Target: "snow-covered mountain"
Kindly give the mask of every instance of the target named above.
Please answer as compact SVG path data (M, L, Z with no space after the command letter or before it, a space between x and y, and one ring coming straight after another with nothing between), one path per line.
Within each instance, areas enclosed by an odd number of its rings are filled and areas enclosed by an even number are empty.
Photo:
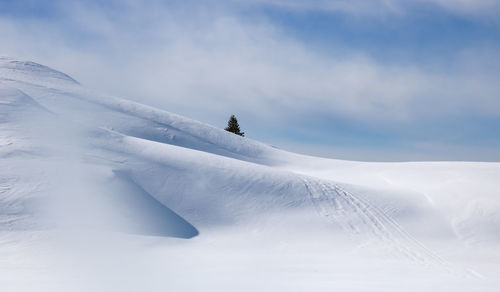
M143 291L229 291L342 291L435 290L496 291L500 285L496 275L500 270L500 163L444 162L378 163L332 160L290 153L163 110L91 91L67 75L40 64L0 57L0 285L3 291Z

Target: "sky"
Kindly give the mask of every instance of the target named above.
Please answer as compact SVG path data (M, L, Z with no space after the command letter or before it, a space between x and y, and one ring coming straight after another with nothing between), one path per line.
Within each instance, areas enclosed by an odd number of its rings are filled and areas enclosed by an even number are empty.
M67 73L86 86L109 94L154 106L223 128L231 114L235 114L246 136L283 149L319 156L346 159L376 161L446 160L500 161L500 1L494 0L316 0L221 0L217 1L49 0L0 0L0 54L37 62Z

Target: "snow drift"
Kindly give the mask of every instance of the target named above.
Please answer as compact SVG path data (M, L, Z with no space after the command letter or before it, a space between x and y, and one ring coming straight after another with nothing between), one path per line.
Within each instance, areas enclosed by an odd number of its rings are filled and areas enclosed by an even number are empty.
M0 276L0 284L14 291L30 290L28 282L45 283L48 291L70 284L85 289L109 291L103 283L116 287L121 281L110 275L104 282L95 266L116 268L123 256L132 257L138 269L119 271L128 278L123 287L161 291L165 287L188 290L202 289L297 290L313 287L317 290L337 288L364 290L363 274L372 273L373 290L401 289L396 283L406 283L414 289L449 287L450 283L463 290L475 287L493 291L500 284L490 276L499 271L500 218L499 163L434 162L394 163L367 163L317 158L290 153L169 112L88 90L68 75L39 64L2 57L0 61L0 251L9 255L0 261L0 267L9 271L7 278ZM101 252L98 260L88 265L82 263L74 273L45 278L31 269L39 262L25 250L27 245L32 254L43 254L52 259L65 254ZM232 278L206 276L213 267L210 256L220 258L216 268ZM187 281L187 272L178 266L195 265L193 272L199 283ZM157 270L167 269L174 280L162 285ZM58 270L69 263L57 260L42 271ZM261 267L268 273L252 283L252 275L261 275ZM14 260L20 254L27 256L23 265ZM432 283L426 286L417 280L424 276ZM330 278L340 271L343 276L333 283ZM258 258L264 265L257 264L244 255ZM83 273L92 278L83 280L74 277ZM55 252L47 246L61 246L66 247ZM143 280L146 265L151 279ZM302 281L290 280L297 274ZM327 265L336 259L337 265Z

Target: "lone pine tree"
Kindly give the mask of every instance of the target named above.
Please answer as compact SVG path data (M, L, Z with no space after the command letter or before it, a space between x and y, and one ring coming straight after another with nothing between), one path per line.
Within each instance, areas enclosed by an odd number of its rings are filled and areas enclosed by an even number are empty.
M235 116L233 115L231 115L230 119L229 117L228 125L225 129L225 130L241 136L244 136L244 132L240 132L240 128L237 120Z

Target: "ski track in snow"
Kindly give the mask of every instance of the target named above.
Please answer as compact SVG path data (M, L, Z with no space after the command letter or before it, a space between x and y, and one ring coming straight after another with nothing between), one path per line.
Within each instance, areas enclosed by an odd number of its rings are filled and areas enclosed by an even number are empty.
M405 230L393 219L376 206L343 189L334 183L312 178L303 179L310 198L318 213L325 218L341 227L345 231L354 235L365 235L369 234L386 244L411 261L428 266L436 266L444 268L450 272L457 274L479 277L482 275L469 269L464 270L453 266L444 259L426 247Z

